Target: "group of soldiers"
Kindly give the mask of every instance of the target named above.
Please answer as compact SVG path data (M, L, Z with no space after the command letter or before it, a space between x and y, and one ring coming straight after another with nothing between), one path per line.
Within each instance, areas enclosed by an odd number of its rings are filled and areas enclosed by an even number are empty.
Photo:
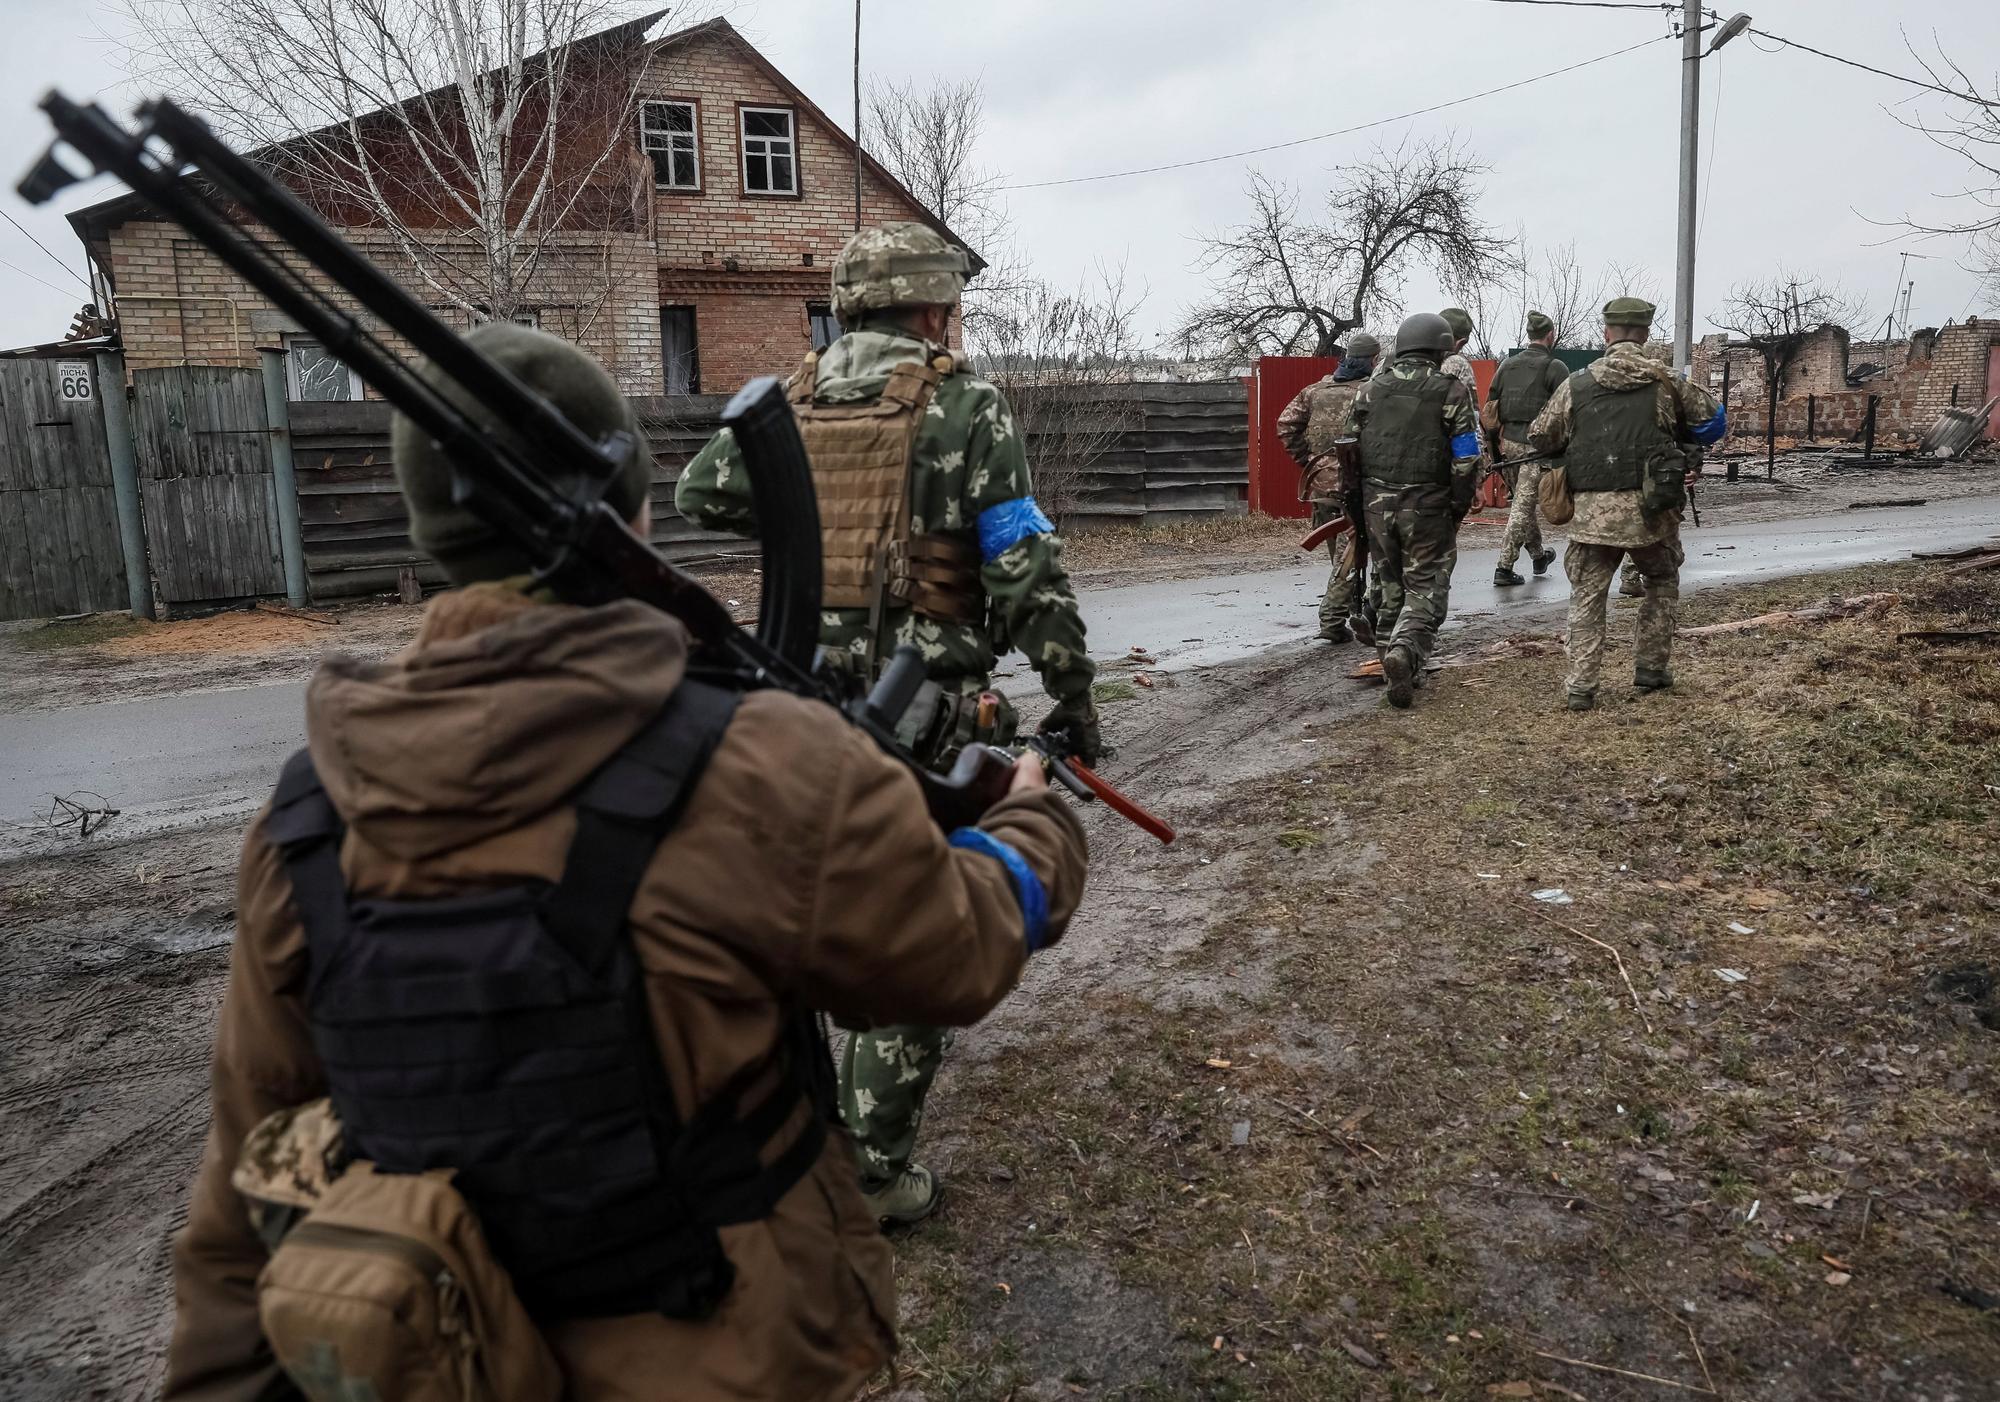
M1409 708L1447 611L1459 529L1486 474L1497 470L1511 495L1510 513L1494 578L1496 588L1526 583L1514 567L1524 549L1537 578L1556 560L1542 542L1539 506L1545 474L1559 471L1574 513L1568 522L1565 568L1570 584L1566 705L1576 711L1594 707L1601 680L1607 594L1623 561L1622 592L1639 596L1634 686L1641 693L1668 689L1682 550L1679 531L1688 491L1700 472L1699 450L1726 433L1724 410L1704 389L1674 374L1660 347L1648 343L1656 308L1642 299L1621 296L1604 307L1605 356L1573 374L1554 353L1555 324L1540 311L1528 314L1525 346L1501 362L1483 406L1465 349L1474 321L1461 307L1410 316L1398 328L1391 357L1365 332L1351 337L1336 371L1297 394L1278 417L1278 438L1301 468L1301 498L1311 501L1315 526L1344 518L1352 527L1329 544L1334 566L1319 609L1321 639L1375 645L1392 707Z
M881 1227L921 1221L939 1202L939 1177L914 1159L924 1104L952 1034L994 1009L1076 912L1088 860L1084 829L1025 750L1007 795L971 827L939 832L912 777L828 708L771 689L736 692L698 671L680 622L631 601L570 603L534 575L522 549L462 501L449 453L398 418L393 453L413 537L458 587L432 601L412 646L386 660L329 659L307 688L307 743L244 838L236 936L213 1068L213 1119L186 1227L174 1243L177 1308L166 1395L201 1399L485 1397L850 1398L895 1349L893 1262ZM944 768L972 741L1011 742L1021 721L990 683L996 657L1019 648L1038 672L1066 750L1091 763L1102 748L1084 627L1051 521L1034 500L1024 445L1004 397L949 348L949 322L970 270L965 252L909 223L857 233L834 264L832 296L844 333L787 381L820 506L825 584L821 659L865 689L900 645L916 648L928 674L897 735L922 765ZM1407 706L1446 613L1458 531L1488 460L1460 311L1405 320L1392 357L1358 334L1339 370L1288 408L1283 426L1322 519L1364 523L1373 583L1348 558L1322 602L1322 636L1376 644L1393 705ZM1567 379L1550 367L1542 318L1482 412L1516 495L1502 575L1524 547L1538 575L1550 565L1533 513L1544 456L1562 450L1574 495L1570 705L1587 707L1597 691L1605 588L1625 554L1644 571L1638 685L1664 686L1677 582L1680 446L1719 429L1720 411L1645 352L1646 304L1622 299L1607 309L1608 356ZM589 355L535 329L494 323L467 340L597 439L634 445L614 481L574 484L646 534L651 464L631 406ZM683 472L675 506L702 526L754 534L758 526L742 450L726 429ZM849 1029L835 1066L820 1015Z

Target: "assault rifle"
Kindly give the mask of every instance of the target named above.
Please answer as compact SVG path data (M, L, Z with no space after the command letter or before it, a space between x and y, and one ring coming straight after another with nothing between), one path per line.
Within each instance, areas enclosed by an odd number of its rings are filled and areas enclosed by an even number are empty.
M767 376L748 383L722 413L743 451L762 541L763 582L756 633L741 628L720 601L636 534L602 495L636 446L624 431L593 439L544 398L475 349L257 166L229 148L199 119L165 98L140 105L135 130L52 91L41 103L59 138L18 184L21 196L37 205L84 178L61 159L65 146L87 159L94 173L111 173L224 262L435 441L453 465L453 497L521 546L536 564L536 578L569 602L588 605L631 596L678 618L693 639L696 665L750 687L773 687L833 705L916 777L932 817L947 830L973 823L1009 790L1015 755L986 745L968 745L949 777L930 773L896 742L893 729L924 679L916 650L903 651L867 698L852 698L815 663L821 596L819 523L808 461L779 382ZM1071 757L1069 737L1060 732L1028 740L1057 780L1082 800L1101 797L1166 842L1174 833ZM518 443L492 433L398 355L332 293L346 297L519 437ZM579 490L559 485L566 477L585 481ZM270 232L255 235L239 215Z

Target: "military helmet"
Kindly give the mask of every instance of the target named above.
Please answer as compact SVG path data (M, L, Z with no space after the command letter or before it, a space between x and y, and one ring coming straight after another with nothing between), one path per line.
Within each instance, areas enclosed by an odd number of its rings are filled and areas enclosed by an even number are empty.
M1455 344L1445 349L1450 350L1456 348L1455 342L1471 339L1474 329L1474 322L1469 313L1462 308L1448 307L1440 314L1453 334Z
M1406 318L1399 327L1395 339L1398 356L1413 352L1448 353L1455 348L1456 338L1449 323L1441 315L1434 313L1416 313Z
M1359 358L1373 358L1379 355L1381 348L1377 338L1364 331L1355 333L1347 340L1345 352L1348 357Z
M833 310L844 321L859 312L896 307L957 304L971 269L968 255L928 226L913 222L900 222L859 231L848 240L834 262L831 281Z

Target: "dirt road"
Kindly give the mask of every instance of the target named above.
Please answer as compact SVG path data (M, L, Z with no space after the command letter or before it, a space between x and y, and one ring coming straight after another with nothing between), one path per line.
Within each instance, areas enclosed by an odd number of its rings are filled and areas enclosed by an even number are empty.
M1527 1346L1703 1385L1676 1310L1688 1300L1720 1392L1743 1396L1968 1399L1993 1395L1966 1304L1906 1297L1919 1273L1953 1261L1967 1288L2000 1289L1992 1166L1976 1159L1995 1085L1988 1044L1925 1022L1920 986L1901 965L1868 976L1841 945L1841 978L1815 986L1811 972L1832 931L1797 918L1771 993L1832 1015L1771 1033L1736 1017L1710 1028L1671 1002L1647 1036L1622 1022L1625 989L1582 943L1464 919L1477 904L1455 885L1430 892L1411 860L1442 862L1457 846L1397 852L1387 835L1431 828L1380 776L1426 776L1452 794L1441 841L1483 822L1474 861L1524 893L1531 860L1576 890L1632 858L1619 847L1568 842L1532 793L1506 789L1514 758L1405 752L1373 694L1343 679L1356 649L1300 648L1155 678L1155 688L1111 706L1115 777L1184 824L1187 839L1164 850L1093 812L1094 873L1084 916L1002 1012L964 1037L940 1087L928 1151L954 1185L944 1216L904 1246L905 1385L911 1397L1492 1395L1486 1389L1556 1372ZM141 1397L156 1387L170 1299L164 1258L203 1131L206 1057L231 934L234 824L60 850L0 866L0 1389L8 1398ZM1864 929L1936 931L1956 962L1995 952L1990 870L1986 892L1860 897L1800 891ZM1753 958L1677 923L1698 896L1671 892L1598 928L1635 940L1631 920L1662 931L1632 979L1706 1006L1711 967ZM1553 688L1546 659L1451 673L1418 708L1448 735L1478 734L1495 703L1526 734ZM1702 1156L1703 1117L1734 1126L1755 1115L1805 1119L1796 1132ZM1649 1397L1648 1385L1572 1369L1549 1396ZM1993 735L1990 714L1931 711L1940 738ZM1659 879L1732 869L1728 852L1707 850L1666 861ZM1701 770L1702 784L1742 784L1756 746ZM1854 1073L1793 1100L1814 1063L1831 1055ZM1849 1294L1830 1295L1820 1249L1855 1269ZM1878 1140L1901 1106L1930 1142ZM1819 1232L1808 1197L1842 1201L1838 1235ZM1590 831L1638 833L1614 806L1584 817ZM1475 618L1451 645L1463 655L1504 626ZM1748 615L1771 601L1737 591L1702 607ZM1950 774L1936 753L1912 759L1912 774ZM1754 1200L1772 1236L1741 1225ZM1902 576L1841 578L1853 590ZM1827 664L1799 657L1807 685ZM1663 1138L1624 1133L1644 1118Z

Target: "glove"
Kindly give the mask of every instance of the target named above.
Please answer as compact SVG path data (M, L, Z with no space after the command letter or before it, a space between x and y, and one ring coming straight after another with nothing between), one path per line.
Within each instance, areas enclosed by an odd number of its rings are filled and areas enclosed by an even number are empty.
M1085 694L1074 698L1059 701L1038 726L1038 733L1055 738L1058 747L1088 766L1096 765L1104 752L1098 714L1089 695Z
M1451 500L1454 522L1461 522L1470 511L1477 489L1477 481L1469 474L1455 474L1451 486Z

